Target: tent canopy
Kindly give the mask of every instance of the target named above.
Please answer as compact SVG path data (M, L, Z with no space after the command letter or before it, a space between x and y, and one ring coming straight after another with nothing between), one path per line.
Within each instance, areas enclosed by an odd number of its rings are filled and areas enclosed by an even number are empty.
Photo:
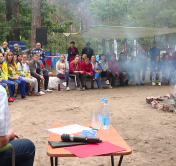
M85 32L81 32L77 34L74 34L71 36L75 37L92 38L110 39L123 38L133 38L146 37L160 35L168 34L172 33L176 33L176 28L152 28L134 27L127 27L111 26L107 26L103 25L91 29L91 30Z

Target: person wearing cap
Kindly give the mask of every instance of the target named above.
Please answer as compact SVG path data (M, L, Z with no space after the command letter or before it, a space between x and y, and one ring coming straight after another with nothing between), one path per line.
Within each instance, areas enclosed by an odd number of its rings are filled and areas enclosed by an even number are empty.
M74 60L77 54L78 55L79 54L78 50L75 46L75 42L73 40L71 43L70 41L70 46L72 46L68 48L68 61L70 62Z
M89 58L91 60L92 55L94 55L94 51L90 46L90 42L88 42L87 41L86 46L82 51L82 55L85 54L87 54L87 58Z
M157 43L155 42L153 42L153 47L151 48L149 52L150 54L150 68L152 68L151 65L154 60L155 62L156 56L158 56L159 55L160 57L160 50L161 49L157 48ZM152 72L150 69L150 79L149 83L153 82L152 81Z

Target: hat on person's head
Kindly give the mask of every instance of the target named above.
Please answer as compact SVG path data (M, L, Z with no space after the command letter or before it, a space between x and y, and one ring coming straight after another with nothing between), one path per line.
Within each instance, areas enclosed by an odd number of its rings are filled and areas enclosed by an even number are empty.
M158 43L154 41L153 44Z
M90 42L87 42L86 45L90 46Z
M124 54L125 53L121 52L120 55Z
M75 44L75 42L73 41L71 41L70 44Z
M172 50L172 48L170 47L168 47L168 50Z

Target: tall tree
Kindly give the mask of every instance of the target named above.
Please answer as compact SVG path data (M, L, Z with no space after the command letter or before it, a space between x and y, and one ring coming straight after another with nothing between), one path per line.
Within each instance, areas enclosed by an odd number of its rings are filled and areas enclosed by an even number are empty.
M6 0L6 12L7 10L6 17L6 21L9 22L12 18L12 0ZM7 35L7 41L10 41L11 40L11 36L9 35Z
M20 41L20 36L19 21L18 17L19 13L19 0L12 0L12 15L15 20L15 23L13 25L13 33L14 33L12 37L12 40L15 41Z
M31 30L31 48L33 49L35 47L36 39L36 28L41 28L41 0L32 0L32 15Z

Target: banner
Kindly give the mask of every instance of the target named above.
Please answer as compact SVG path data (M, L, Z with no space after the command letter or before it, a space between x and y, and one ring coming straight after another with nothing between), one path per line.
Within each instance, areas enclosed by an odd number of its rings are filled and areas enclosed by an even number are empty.
M116 55L116 59L117 57L117 52L118 54L117 49L117 42L114 38L114 52Z
M22 51L26 50L26 42L14 41L9 41L9 48L10 50L14 50L14 44L18 44L20 50Z
M138 55L137 54L137 42L138 41L134 40L134 56Z

